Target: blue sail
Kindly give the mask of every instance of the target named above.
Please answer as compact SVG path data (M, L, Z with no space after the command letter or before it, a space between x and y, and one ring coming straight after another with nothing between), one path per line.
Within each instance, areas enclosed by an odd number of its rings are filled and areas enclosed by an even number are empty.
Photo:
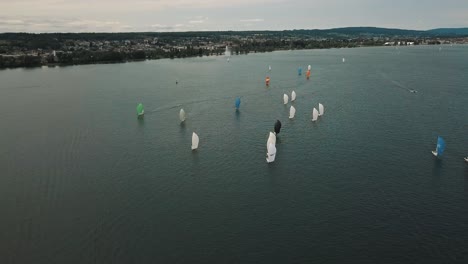
M298 75L302 75L302 68L299 67L298 70Z
M239 109L241 101L239 97L237 97L235 101L235 105L236 109Z
M445 148L445 142L443 138L439 136L438 135L437 148L437 156L441 156L444 152Z

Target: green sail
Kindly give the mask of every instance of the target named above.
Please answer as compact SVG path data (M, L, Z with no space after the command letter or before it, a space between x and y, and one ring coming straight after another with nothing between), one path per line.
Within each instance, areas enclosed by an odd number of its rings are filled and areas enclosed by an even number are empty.
M137 108L137 114L139 115L143 115L144 113L144 109L142 104L140 103L138 104L136 110Z

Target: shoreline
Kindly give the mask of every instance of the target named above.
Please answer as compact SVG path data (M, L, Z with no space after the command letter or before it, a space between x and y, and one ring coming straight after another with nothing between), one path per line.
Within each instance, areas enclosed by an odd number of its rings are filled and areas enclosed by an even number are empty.
M6 70L19 69L24 69L47 68L64 67L73 66L88 65L111 64L119 64L137 62L151 61L165 59L181 59L194 58L201 57L199 58L226 56L219 54L214 54L212 55L205 55L201 56L197 55L189 56L173 57L167 56L156 58L136 59L132 59L109 61L98 61L86 63L47 63L39 65L29 66L5 67L0 67L0 71ZM254 54L261 53L259 54L281 51L293 51L316 50L346 49L359 48L370 48L385 47L389 48L394 47L403 47L426 46L444 46L444 44L433 45L425 44L420 44L418 45L385 46L379 45L360 46L350 47L335 47L323 48L301 49L276 49L269 51L250 51L245 53L233 54L232 53L231 57L245 55ZM6 55L7 56L29 56L27 55ZM463 44L457 44L457 46L463 46ZM1 54L0 54L0 56L6 56Z
M63 67L85 65L113 64L119 64L137 62L151 61L165 59L181 59L194 58L201 57L199 58L214 57L225 56L224 54L222 55L208 55L198 56L200 55L177 57L172 57L168 56L157 58L135 59L130 59L122 61L118 60L114 61L101 61L85 63L48 63L39 65L29 66L5 67L0 67L0 71L6 70L17 69L21 68L24 69L31 69L47 67L48 68ZM245 53L233 54L230 57L253 54L261 53L259 54L281 51L288 51L311 50L317 50L342 49L370 47L383 47L375 45L375 46L337 47L323 48L301 49L276 49L269 51L250 51ZM16 55L19 56L28 56L26 55ZM7 56L12 56L11 54ZM0 57L2 56L0 53Z

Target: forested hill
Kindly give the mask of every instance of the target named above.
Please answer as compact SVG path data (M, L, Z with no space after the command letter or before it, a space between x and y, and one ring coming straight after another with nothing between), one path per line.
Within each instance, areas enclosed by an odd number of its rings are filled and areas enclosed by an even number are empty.
M32 38L45 40L50 39L98 40L129 40L146 38L150 37L169 38L189 38L206 37L213 38L229 36L249 36L256 35L290 37L334 38L376 37L434 37L438 36L451 37L468 36L468 28L447 28L433 29L424 31L420 30L392 29L388 28L368 27L347 27L343 28L323 29L303 29L276 31L207 31L185 32L142 32L120 33L43 33L39 34L23 33L4 33L0 34L0 40L23 40Z

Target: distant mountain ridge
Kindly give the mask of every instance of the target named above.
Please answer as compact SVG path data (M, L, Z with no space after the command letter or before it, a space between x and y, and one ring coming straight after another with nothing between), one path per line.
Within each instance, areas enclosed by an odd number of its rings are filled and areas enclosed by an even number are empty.
M115 39L113 40L136 39L150 37L192 38L196 37L231 36L245 36L258 35L307 38L328 38L335 39L385 37L399 37L416 38L425 37L429 38L436 37L468 37L468 28L441 28L426 30L415 30L391 28L369 27L341 27L343 28L321 29L304 29L282 30L269 30L221 31L199 31L177 32L94 32L72 33L0 33L0 40L17 40L33 38L47 39L51 38L66 39L87 39L102 40Z
M417 36L421 37L448 36L468 36L468 28L441 28L426 30L415 30L403 29L391 28L369 27L345 27L341 28L323 29L318 29L306 30L308 29L291 30L301 32L312 34L346 35L352 36L363 35L386 36Z
M436 28L438 29L433 29L426 31L429 32L432 34L439 35L450 35L448 36L457 35L461 35L468 36L468 28Z

